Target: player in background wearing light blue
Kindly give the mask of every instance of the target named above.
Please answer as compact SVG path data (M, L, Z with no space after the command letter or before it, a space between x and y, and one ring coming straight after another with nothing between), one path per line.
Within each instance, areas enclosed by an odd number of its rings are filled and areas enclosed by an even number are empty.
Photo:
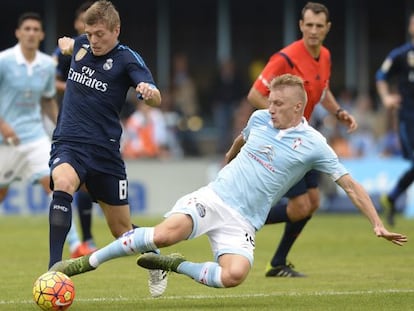
M180 198L171 211L166 214L166 219L155 227L135 229L103 248L90 255L57 263L52 269L63 272L70 276L92 270L102 263L114 258L164 247L170 246L183 240L192 239L204 234L208 236L216 262L193 263L176 254L166 255L142 254L137 261L138 265L148 269L160 269L173 271L190 277L199 283L218 288L237 286L245 280L253 264L253 256L255 245L255 234L264 224L271 206L281 198L290 187L303 177L306 172L312 169L316 169L328 174L347 194L354 204L369 220L377 237L382 237L400 246L407 241L407 237L401 234L388 232L383 225L367 192L348 173L322 135L309 125L303 115L305 105L307 98L302 79L289 73L274 79L270 85L269 109L258 110L253 113L241 135L237 137L226 155L227 165L221 169L216 179L208 185Z
M39 51L39 46L44 37L41 17L38 13L28 12L21 15L18 20L17 28L15 32L18 42L15 46L0 52L0 142L0 203L5 199L10 185L14 180L26 180L30 182L41 184L47 194L51 194L48 162L50 147L50 139L44 127L42 113L55 125L58 109L54 96L56 91L54 82L55 70L55 63L51 57ZM70 248L81 244L75 228L69 231L67 240Z

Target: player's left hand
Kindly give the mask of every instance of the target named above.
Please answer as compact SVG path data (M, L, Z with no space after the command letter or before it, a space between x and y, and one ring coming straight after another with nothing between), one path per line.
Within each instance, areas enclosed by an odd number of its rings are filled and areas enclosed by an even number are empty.
M338 121L344 124L348 127L348 133L354 132L358 127L358 125L355 118L345 110L341 110L337 115L337 117Z
M377 237L381 237L386 239L397 245L401 246L408 241L407 236L403 235L404 234L389 232L388 230L381 226L377 226L373 228Z

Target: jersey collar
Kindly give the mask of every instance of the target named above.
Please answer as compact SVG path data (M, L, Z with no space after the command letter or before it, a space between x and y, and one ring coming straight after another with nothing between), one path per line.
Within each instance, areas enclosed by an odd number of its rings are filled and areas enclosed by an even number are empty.
M19 65L24 64L25 64L28 66L34 66L38 64L40 64L40 60L39 53L37 50L36 53L34 61L32 63L28 63L23 54L21 50L21 47L19 43L15 45L14 50L16 56L16 60Z

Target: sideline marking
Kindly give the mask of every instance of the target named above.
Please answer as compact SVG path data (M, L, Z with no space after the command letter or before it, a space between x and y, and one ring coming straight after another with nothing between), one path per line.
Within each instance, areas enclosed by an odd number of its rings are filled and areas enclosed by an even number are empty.
M293 296L330 296L361 295L385 293L414 293L414 289L389 289L385 290L378 290L356 291L330 291L308 292L282 292L266 293L248 294L226 295L197 295L175 296L165 296L157 297L157 300L186 300L194 299L192 300L202 299L245 298L268 297ZM115 298L98 298L76 299L76 301L83 302L109 302L132 301L136 301L149 300L154 301L154 298L150 297L144 298L136 298L119 297ZM21 304L33 304L34 300L24 300L20 301L12 300L0 300L0 305Z

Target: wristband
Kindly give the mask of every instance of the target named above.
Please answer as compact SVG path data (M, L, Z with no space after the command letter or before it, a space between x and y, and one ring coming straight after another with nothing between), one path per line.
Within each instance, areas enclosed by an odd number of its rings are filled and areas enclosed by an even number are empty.
M336 111L335 115L337 120L338 119L339 121L339 114L344 111L346 111L344 109L340 108Z

